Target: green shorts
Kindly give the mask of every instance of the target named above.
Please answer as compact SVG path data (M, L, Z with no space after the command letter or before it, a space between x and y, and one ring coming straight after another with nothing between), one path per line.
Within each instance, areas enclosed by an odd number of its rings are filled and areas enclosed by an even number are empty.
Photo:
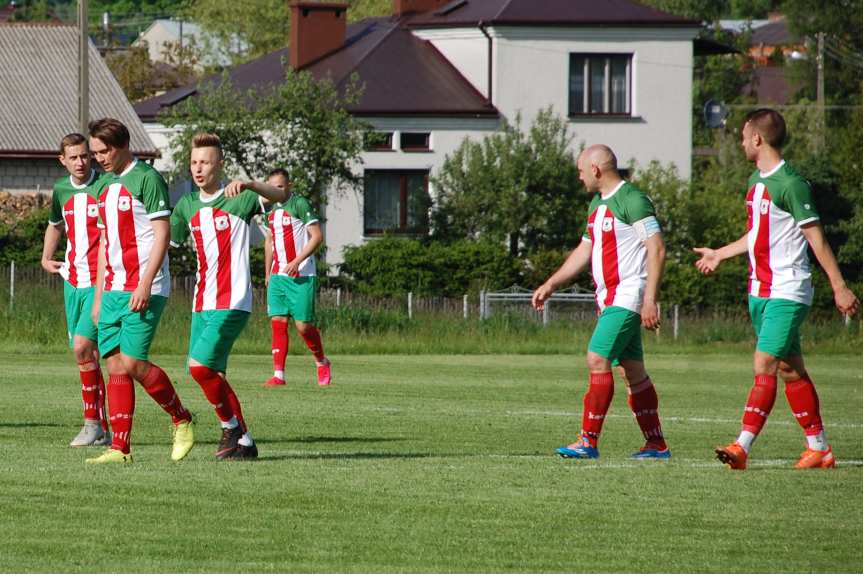
M316 321L315 308L315 300L318 282L316 276L297 277L297 278L280 275L271 275L267 293L268 317L285 316L290 316L299 321L311 323Z
M91 316L92 306L95 293L95 287L79 288L74 287L67 282L64 282L64 297L69 347L74 348L74 336L81 336L95 342L97 341L98 333L96 326L93 322Z
M234 343L245 327L250 317L250 312L235 310L209 310L192 313L192 317L189 347L189 358L218 372L226 372L228 356Z
M105 291L102 298L98 326L98 345L103 358L118 348L122 354L141 360L149 360L149 349L161 316L167 302L167 297L155 295L150 298L148 308L141 312L132 312L129 308L129 303L132 293L119 291Z
M800 327L808 314L810 307L804 304L784 299L772 299L749 296L749 310L757 338L756 350L780 359L802 355L802 351L800 339Z
M600 316L588 346L588 350L609 360L616 366L623 360L631 360L643 362L643 351L641 333L641 319L640 315L622 307L611 306L605 308Z

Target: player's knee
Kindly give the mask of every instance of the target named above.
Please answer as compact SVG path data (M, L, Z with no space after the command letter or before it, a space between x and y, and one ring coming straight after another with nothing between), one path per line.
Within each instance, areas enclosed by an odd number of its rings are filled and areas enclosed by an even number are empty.
M785 381L795 381L805 377L806 375L805 370L799 370L793 366L781 360L778 367L778 375Z
M775 357L766 353L760 352L756 352L754 358L754 363L753 365L755 374L761 374L776 375L779 370L780 361Z
M137 381L141 381L145 376L150 367L149 362L140 360L134 357L122 356L122 363L126 373L128 374Z
M312 326L310 323L299 321L295 321L295 326L297 330L298 334L303 335L309 331Z
M80 365L94 363L95 361L93 344L75 342L73 348L73 353L78 364Z
M588 369L593 372L603 372L611 370L611 364L609 360L593 352L588 352L586 361Z

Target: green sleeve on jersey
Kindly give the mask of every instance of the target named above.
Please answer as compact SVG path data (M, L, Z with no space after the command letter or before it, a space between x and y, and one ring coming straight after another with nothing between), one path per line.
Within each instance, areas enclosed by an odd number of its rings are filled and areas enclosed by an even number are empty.
M774 202L778 207L791 214L796 223L806 223L821 219L820 218L813 201L811 189L808 183L801 178L794 178L787 182Z
M148 173L143 179L142 188L142 201L148 214L163 213L167 216L170 212L170 203L168 189L167 185L163 177L154 170Z
M247 223L256 215L263 212L261 205L261 197L257 193L250 189L245 189L237 199L241 212L241 216Z
M52 223L57 224L63 221L62 211L62 207L60 205L60 201L59 194L55 186L52 193L52 201L51 210L49 218L49 222Z
M172 244L181 245L188 239L189 233L189 218L187 212L188 201L185 198L189 196L183 196L174 209L171 215L170 220L171 236L170 240Z
M642 192L630 186L629 191L622 199L622 212L621 220L630 225L645 218L656 216L655 208L649 198Z
M314 221L318 221L319 219L318 215L313 211L310 204L306 198L298 196L295 196L295 200L291 202L289 211L291 212L293 216L307 224Z

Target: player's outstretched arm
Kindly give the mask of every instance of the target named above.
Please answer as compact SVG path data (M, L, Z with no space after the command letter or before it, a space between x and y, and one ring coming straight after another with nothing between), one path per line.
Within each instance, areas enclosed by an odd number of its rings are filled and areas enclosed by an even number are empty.
M748 234L745 234L737 240L718 249L713 249L705 247L692 248L694 252L702 256L699 260L695 262L695 266L701 273L706 274L714 272L723 261L739 255L745 254L748 249L747 238Z
M644 242L647 254L646 264L647 270L647 280L641 310L642 324L646 329L654 330L660 327L660 321L658 305L658 293L663 273L666 256L666 249L661 233L655 233Z
M532 306L537 310L543 310L546 299L547 301L556 289L574 279L583 271L590 262L591 256L591 242L583 239L579 245L570 254L561 266L545 283L535 290L532 297Z
M821 225L817 221L802 227L801 230L821 266L829 278L834 294L834 301L839 311L846 315L854 315L859 308L859 300L846 284L840 270L834 254L824 235Z
M233 180L225 187L225 197L236 197L246 189L250 189L271 203L278 203L286 200L288 193L287 191L265 183L256 181L251 181Z
M320 223L316 221L308 224L306 228L309 236L308 241L300 253L292 261L288 262L287 269L288 276L297 276L299 266L316 251L323 241L323 236Z
M41 264L44 270L53 274L59 273L63 263L52 259L57 249L62 232L59 225L49 223L44 234Z

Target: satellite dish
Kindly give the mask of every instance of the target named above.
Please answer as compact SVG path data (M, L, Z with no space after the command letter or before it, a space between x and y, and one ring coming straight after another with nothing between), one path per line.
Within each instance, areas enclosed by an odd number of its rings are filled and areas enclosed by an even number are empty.
M712 129L720 128L725 126L726 121L729 111L727 107L724 103L711 99L706 102L703 113L706 125Z

